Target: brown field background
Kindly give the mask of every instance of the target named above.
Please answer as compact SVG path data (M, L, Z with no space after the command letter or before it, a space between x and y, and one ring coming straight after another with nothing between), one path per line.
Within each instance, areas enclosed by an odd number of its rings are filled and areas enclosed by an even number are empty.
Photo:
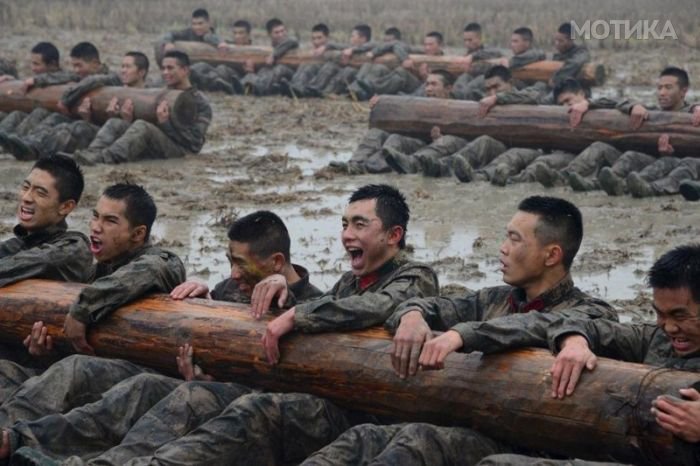
M561 22L573 20L580 24L587 20L659 20L661 25L670 19L682 45L697 47L700 43L700 0L432 0L426 1L408 0L211 0L206 2L177 0L0 0L0 25L5 33L9 30L17 32L45 29L99 30L115 33L157 33L187 24L192 9L206 6L221 34L228 38L230 24L237 19L249 19L261 35L265 20L276 15L286 22L293 35L305 39L311 26L320 21L326 22L332 29L337 40L345 40L351 27L358 22L367 22L379 33L389 26L399 26L408 42L419 43L426 31L437 30L443 32L450 46L461 46L461 29L467 22L478 21L485 27L486 42L506 47L512 29L519 26L528 26L532 28L541 47L549 49L551 33ZM668 41L633 39L627 40L588 41L591 48L624 49L654 48L668 45Z

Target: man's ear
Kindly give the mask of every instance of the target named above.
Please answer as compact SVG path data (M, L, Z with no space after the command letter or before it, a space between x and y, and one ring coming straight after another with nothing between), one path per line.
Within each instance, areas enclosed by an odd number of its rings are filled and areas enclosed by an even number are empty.
M277 252L272 254L268 260L271 261L272 266L274 273L281 273L281 272L287 264L287 260L282 252Z
M556 244L548 245L546 249L547 250L546 254L545 263L546 266L551 267L555 266L563 262L563 258L564 254L563 250L560 245Z
M147 227L144 225L140 225L132 229L131 234L131 238L130 238L133 243L145 243L146 239L147 231Z
M59 204L59 208L58 211L61 216L65 217L71 213L75 208L77 204L75 200L70 199Z
M405 232L404 227L396 225L389 228L388 233L388 242L387 240L388 245L398 245L401 241L404 236Z

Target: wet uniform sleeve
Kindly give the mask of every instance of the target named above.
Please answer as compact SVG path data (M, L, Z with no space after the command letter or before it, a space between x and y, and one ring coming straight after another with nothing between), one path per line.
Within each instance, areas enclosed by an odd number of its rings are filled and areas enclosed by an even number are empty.
M399 327L402 316L411 311L419 311L431 329L444 331L461 322L481 320L485 313L484 292L480 291L468 294L462 297L417 297L406 301L401 304L385 323L385 328L392 333Z
M593 319L608 319L614 317L607 307L592 305L583 305L574 308L552 312L542 312L532 311L522 314L514 314L500 317L481 322L464 322L456 325L450 329L459 333L463 341L463 352L480 351L487 354L504 351L509 349L530 346L548 348L547 330L550 324L564 318Z
M70 108L77 104L85 94L93 90L106 86L122 86L123 84L119 76L111 72L110 74L89 76L80 81L80 82L63 93L60 101L68 108Z
M86 238L81 236L74 236L50 243L45 243L39 246L25 250L21 250L14 254L0 259L0 287L8 285L24 279L33 278L43 278L73 282L86 282L92 274L92 258Z
M207 100L199 91L195 91L195 97L197 101L197 117L194 123L185 127L180 126L177 129L170 120L159 125L162 131L171 139L192 153L198 153L204 144L206 133L212 119L212 110Z
M541 105L545 104L546 92L542 92L542 89L535 86L530 86L523 89L498 93L496 97L496 105L513 105L517 104L526 105Z
M579 334L587 339L592 352L599 356L631 362L642 363L647 353L652 339L658 328L651 324L623 324L601 319L594 320L570 319L561 319L551 324L547 331L547 339L552 352L557 353L563 337L573 334Z
M83 289L74 303L70 306L69 315L85 324L92 324L98 322L120 307L149 293L156 292L168 293L176 286L185 280L185 269L178 256L163 254L144 254L118 269L110 275L98 279L89 286Z
M589 102L589 110L606 109L617 109L619 105L619 102L612 99L603 97L603 98L594 99Z
M384 55L390 53L394 53L394 47L399 43L396 41L389 42L384 42L376 45L372 48L371 53L376 57Z
M222 42L218 35L212 32L211 32L204 35L203 40L204 42L214 46L216 47Z
M510 68L513 69L521 68L522 67L535 62L541 61L546 59L545 53L540 50L535 50L531 49L517 56L513 56L510 60Z
M275 61L276 61L283 57L287 53L292 50L299 48L299 44L296 40L288 39L283 42L274 48L272 54Z
M630 115L633 107L637 105L644 105L637 101L631 100L623 100L617 104L615 108L621 112L627 115Z
M375 43L371 42L367 42L367 43L357 46L353 47L353 54L361 54L369 52L373 50L376 45Z
M392 50L393 53L397 58L400 62L407 60L412 52L410 46L404 42L398 41L394 46Z
M583 66L590 61L590 54L588 49L582 47L573 54L573 55L565 60L563 66L553 75L552 79L555 84L558 84L568 78L576 79L581 71Z
M433 271L426 267L415 267L398 274L390 283L380 290L343 298L336 298L328 293L319 299L295 306L295 329L309 333L338 330L350 330L366 328L375 325L382 324L392 313L398 304L413 297L419 297L435 295L438 291L437 277Z
M71 72L65 71L57 71L53 72L43 73L34 77L34 87L45 87L55 85L59 85L74 82L80 81L80 77Z
M501 58L503 55L499 50L491 48L485 48L469 54L472 58L474 62L487 60L495 58Z

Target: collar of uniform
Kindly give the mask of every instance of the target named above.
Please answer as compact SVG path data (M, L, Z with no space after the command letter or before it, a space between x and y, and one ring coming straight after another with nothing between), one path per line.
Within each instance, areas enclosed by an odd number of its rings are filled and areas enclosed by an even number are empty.
M149 249L152 247L150 241L141 246L112 260L111 262L99 264L99 269L98 276L103 276L108 275L142 255Z
M562 280L553 287L538 296L527 303L525 290L521 288L517 288L512 291L508 299L512 313L525 313L531 311L542 311L551 307L561 302L564 297L569 294L574 287L572 277L568 273Z
M29 248L34 247L47 241L56 235L64 233L67 229L67 223L62 219L59 223L49 226L44 229L34 232L30 232L20 225L19 224L14 227L13 231L16 237L20 240Z
M399 267L400 257L399 253L377 269L376 270L356 279L356 287L363 291L380 281L389 274Z
M296 264L292 264L294 269L300 278L297 282L289 285L289 289L293 292L295 296L300 296L303 292L304 289L308 286L309 282L309 274L307 270L303 267Z

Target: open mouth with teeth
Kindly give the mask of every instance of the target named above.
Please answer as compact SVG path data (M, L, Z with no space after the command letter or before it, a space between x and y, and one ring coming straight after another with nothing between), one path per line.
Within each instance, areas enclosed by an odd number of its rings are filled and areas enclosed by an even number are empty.
M345 249L350 257L351 263L351 267L356 269L357 268L361 268L363 265L363 261L364 251L359 248L350 247Z
M35 211L33 208L22 206L20 206L19 213L19 217L20 221L22 221L26 222L31 221L34 215Z
M670 340L672 341L672 345L674 349L677 353L686 353L692 350L692 342L686 338L680 337L674 337Z
M102 241L98 238L94 236L90 236L90 249L92 254L96 256L99 256L103 249L103 245Z

